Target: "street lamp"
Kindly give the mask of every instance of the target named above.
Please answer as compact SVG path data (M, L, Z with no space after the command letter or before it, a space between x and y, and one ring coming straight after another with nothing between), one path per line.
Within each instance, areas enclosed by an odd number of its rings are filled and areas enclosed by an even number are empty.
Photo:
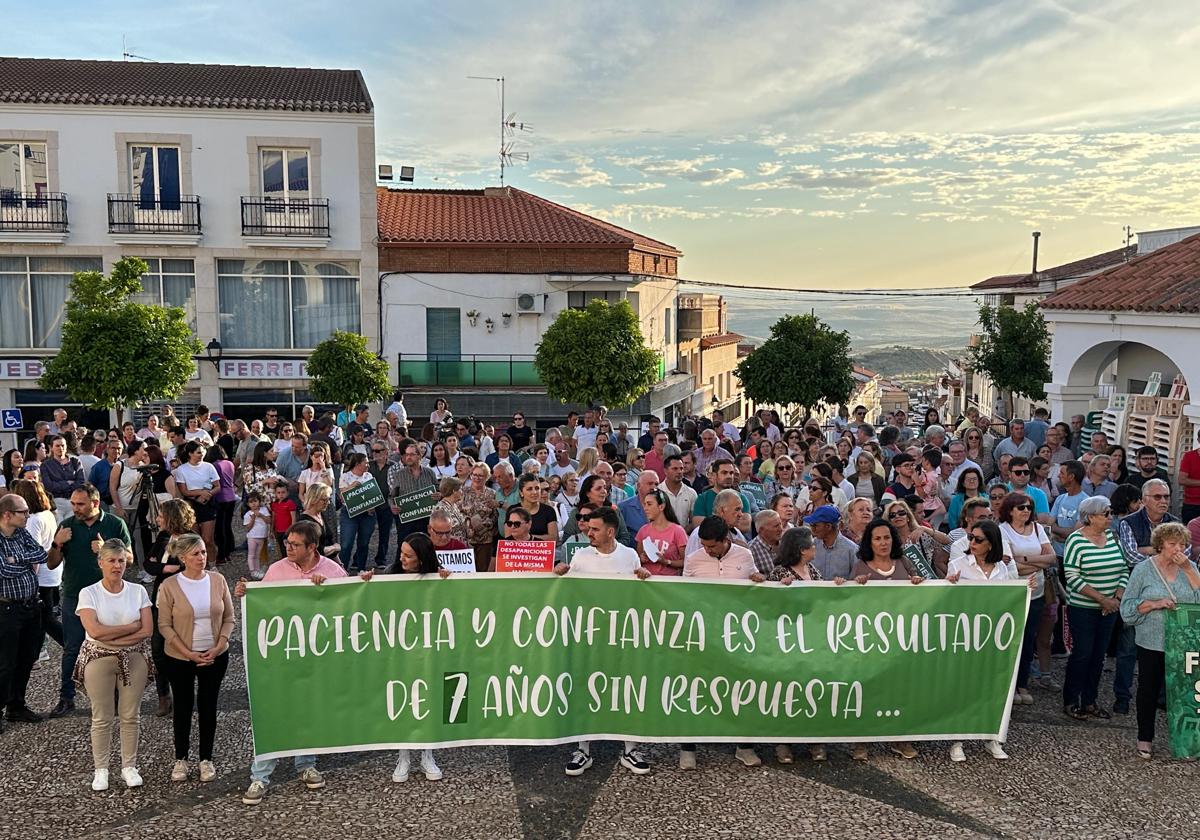
M214 366L214 368L219 368L222 357L222 345L219 340L214 337L206 346L207 358Z

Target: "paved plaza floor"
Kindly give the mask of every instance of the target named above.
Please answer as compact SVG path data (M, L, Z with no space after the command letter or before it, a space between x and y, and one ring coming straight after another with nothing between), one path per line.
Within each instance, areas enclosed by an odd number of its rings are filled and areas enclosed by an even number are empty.
M254 808L240 804L251 758L248 703L238 637L222 693L215 760L220 776L208 785L198 782L195 761L189 782L169 782L173 754L170 717L156 718L153 688L143 698L140 767L145 787L129 792L121 783L115 742L111 790L92 793L87 699L80 694L75 714L39 724L10 724L0 740L4 772L0 795L0 838L168 838L172 840L294 837L335 838L417 837L494 840L505 838L789 838L813 832L832 837L1181 838L1195 836L1200 819L1200 764L1157 757L1149 763L1137 759L1132 716L1081 724L1062 715L1060 693L1035 689L1035 706L1017 706L1007 748L1012 760L999 763L971 744L966 764L951 764L946 743L917 744L921 756L909 762L877 746L867 762L852 762L847 747L830 748L828 762L814 763L800 747L793 766L776 765L772 746L760 747L763 766L749 769L733 761L732 746L700 747L697 771L679 771L673 745L649 745L652 773L636 777L616 764L616 745L595 745L595 766L579 779L563 775L569 747L495 747L440 750L436 755L446 777L431 783L417 772L403 785L391 782L394 752L369 752L320 758L327 788L309 792L296 779L289 761L281 762L264 802ZM53 707L57 696L59 648L50 643L51 660L34 671L29 701L39 713ZM313 711L299 695L281 714L355 715L355 702ZM233 581L245 566L239 554L225 572ZM1111 706L1111 670L1106 673L1102 701ZM1161 734L1156 751L1167 752Z

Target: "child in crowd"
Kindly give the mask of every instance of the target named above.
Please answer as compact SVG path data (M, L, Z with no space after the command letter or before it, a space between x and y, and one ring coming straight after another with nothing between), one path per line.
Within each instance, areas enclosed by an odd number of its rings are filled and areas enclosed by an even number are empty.
M288 530L297 520L297 507L294 501L289 497L286 485L278 483L274 489L275 499L271 504L271 513L274 533L279 548L281 559L286 556L285 536Z
M270 561L270 554L267 545L272 523L272 514L265 510L263 504L264 500L260 491L251 491L247 496L247 510L242 520L247 533L247 561L251 577L255 580L261 580L264 572L260 562L264 555L268 565Z
M921 471L916 488L918 494L922 500L922 519L931 520L945 509L940 497L941 483L940 477L941 453L934 449L927 449L922 452L920 464Z

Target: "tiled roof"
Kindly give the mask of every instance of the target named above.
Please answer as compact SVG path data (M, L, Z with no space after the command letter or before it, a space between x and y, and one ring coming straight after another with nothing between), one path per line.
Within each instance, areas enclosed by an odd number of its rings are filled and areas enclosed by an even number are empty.
M1037 272L1036 278L1031 273L1002 275L992 277L971 286L972 289L985 291L995 289L1033 287L1044 281L1053 281L1085 276L1123 263L1137 253L1137 246L1130 246L1113 250Z
M1049 296L1040 303L1043 308L1056 309L1185 313L1200 313L1200 233L1145 255L1139 256L1106 271L1083 279Z
M343 70L145 62L44 59L0 57L0 102L15 103L177 107L229 109L369 113L374 109L364 81L358 70Z
M740 342L744 339L744 336L730 332L701 338L700 343L701 349L708 349L712 348Z
M482 190L425 190L380 188L377 192L379 239L381 244L414 245L446 244L469 245L530 245L580 247L616 247L645 250L673 256L683 255L674 247L515 188L505 187Z

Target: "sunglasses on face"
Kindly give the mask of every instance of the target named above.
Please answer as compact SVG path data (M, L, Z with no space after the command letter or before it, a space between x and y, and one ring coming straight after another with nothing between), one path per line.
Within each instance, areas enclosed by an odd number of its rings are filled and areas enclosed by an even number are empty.
M907 519L907 515L902 511L897 511L889 514L889 519Z
M983 544L989 542L985 537L978 535L972 534L969 538L972 543L977 544Z
M781 465L776 469L781 472L786 471L792 471L794 467L783 465Z
M511 527L515 528L520 527L526 523L520 520L506 520L505 524L507 527Z
M1027 511L1031 510L1031 504L1021 504L1014 506L1014 510Z
M1022 475L1029 475L1030 471L1027 469L1022 470L1020 469L1015 469L1010 471L1011 475L1019 476Z

